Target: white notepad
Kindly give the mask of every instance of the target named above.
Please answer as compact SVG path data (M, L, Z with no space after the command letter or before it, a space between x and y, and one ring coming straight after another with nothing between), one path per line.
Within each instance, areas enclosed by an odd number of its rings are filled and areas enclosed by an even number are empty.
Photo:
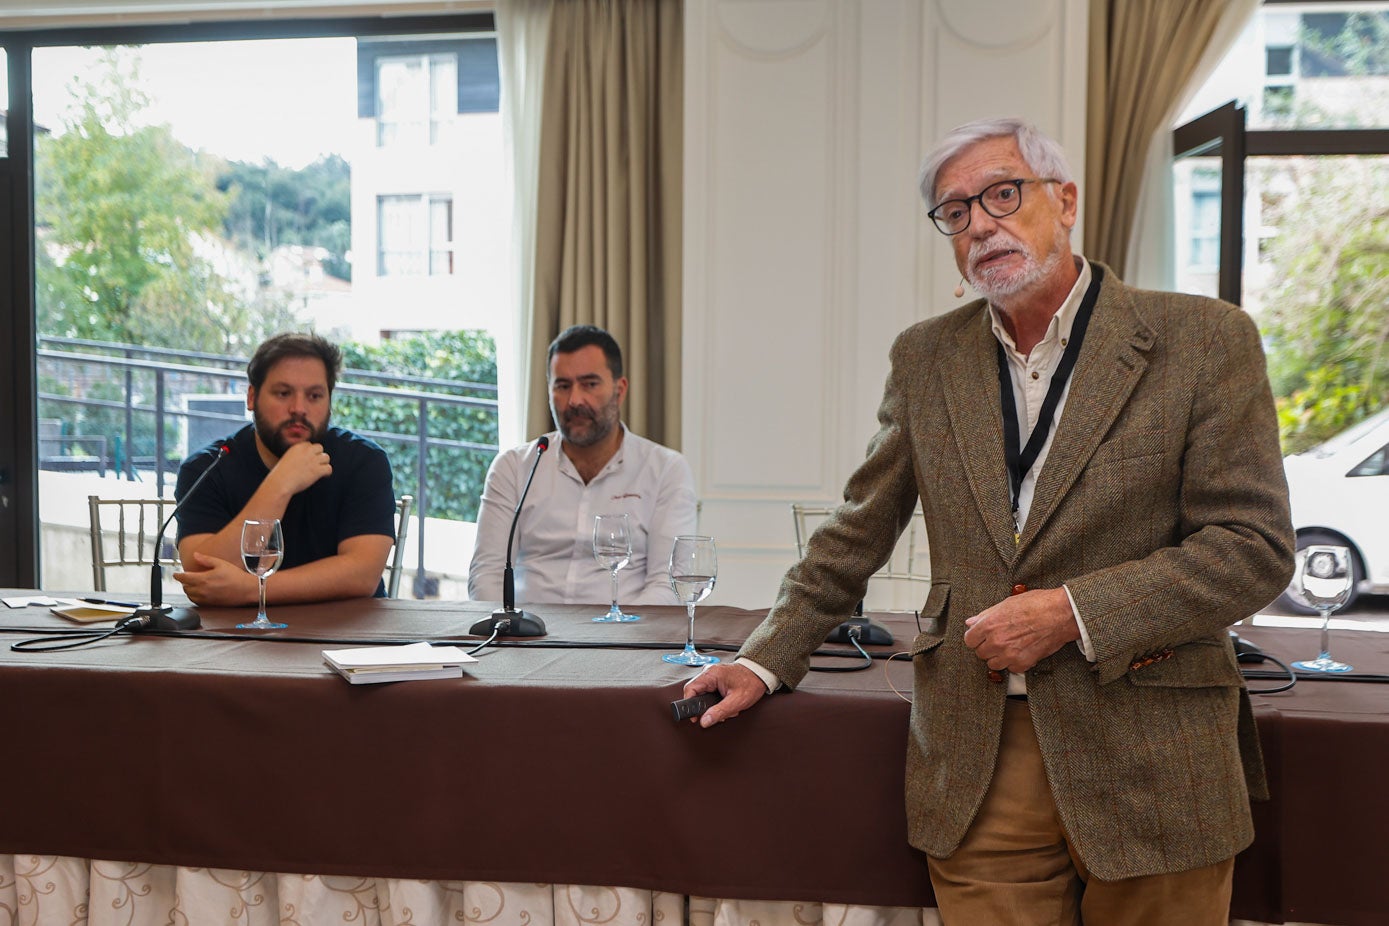
M411 644L368 647L323 651L324 663L353 684L361 684L423 679L452 678L462 677L462 664L476 662L476 659L454 646L434 646L425 642Z

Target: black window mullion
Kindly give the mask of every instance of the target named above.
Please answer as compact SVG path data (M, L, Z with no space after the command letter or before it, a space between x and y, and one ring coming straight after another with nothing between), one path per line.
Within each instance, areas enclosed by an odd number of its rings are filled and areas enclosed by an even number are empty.
M33 170L31 69L31 44L19 36L4 39L9 83L6 156L0 159L0 281L0 370L0 452L0 586L29 588L38 586L39 570L35 316L33 305Z

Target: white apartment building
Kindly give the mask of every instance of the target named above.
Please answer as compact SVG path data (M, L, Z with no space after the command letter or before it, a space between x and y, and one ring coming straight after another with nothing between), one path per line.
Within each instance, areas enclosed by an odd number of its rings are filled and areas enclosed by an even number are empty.
M352 296L335 304L330 328L342 330L364 343L421 331L480 329L502 336L511 316L504 302L507 283L509 190L504 163L495 36L489 32L466 36L364 39L358 43L358 122L349 159L351 163Z

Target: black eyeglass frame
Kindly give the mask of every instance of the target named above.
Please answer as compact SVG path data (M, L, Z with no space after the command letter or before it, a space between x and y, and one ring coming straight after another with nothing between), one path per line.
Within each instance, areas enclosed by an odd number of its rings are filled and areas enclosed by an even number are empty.
M972 205L977 202L982 210L992 218L1004 218L1012 215L1020 210L1022 202L1022 185L1029 183L1065 183L1060 178L1015 178L998 181L987 186L977 194L966 198L955 198L940 202L927 213L939 231L944 235L950 237L960 234L968 229L972 221ZM1013 185L1017 191L1016 205L1010 210L1002 212L996 212L987 206L983 198L998 187ZM962 202L966 213L965 225L954 231L950 231L943 227L941 218L937 213L946 206Z

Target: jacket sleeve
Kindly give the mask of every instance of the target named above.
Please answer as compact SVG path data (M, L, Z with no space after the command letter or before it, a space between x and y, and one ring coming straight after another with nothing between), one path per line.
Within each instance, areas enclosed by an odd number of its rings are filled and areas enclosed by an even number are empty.
M1124 675L1134 657L1216 634L1269 602L1285 587L1292 574L1294 543L1275 412L1258 333L1247 312L1228 306L1207 327L1203 342L1187 348L1200 367L1185 439L1178 492L1180 541L1143 557L1085 574L1066 583L1093 642L1100 683L1108 683Z

